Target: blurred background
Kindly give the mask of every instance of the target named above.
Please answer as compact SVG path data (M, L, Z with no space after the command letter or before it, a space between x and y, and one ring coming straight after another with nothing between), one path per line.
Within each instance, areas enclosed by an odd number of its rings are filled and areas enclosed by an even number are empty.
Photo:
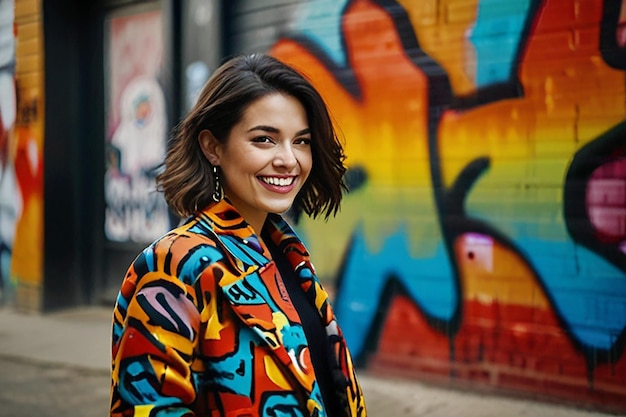
M327 102L346 147L349 189L338 217L324 222L291 213L292 223L313 254L318 275L334 295L334 306L358 366L369 374L389 375L454 387L469 387L626 414L626 0L0 0L0 298L4 314L45 316L84 306L111 308L128 265L141 249L178 222L154 188L154 178L165 152L170 131L192 105L201 87L223 60L238 53L266 52L296 67L314 83Z

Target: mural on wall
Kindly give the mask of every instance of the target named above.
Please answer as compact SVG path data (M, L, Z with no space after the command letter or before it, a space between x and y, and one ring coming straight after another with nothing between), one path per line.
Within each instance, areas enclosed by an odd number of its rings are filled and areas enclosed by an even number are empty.
M163 40L161 11L154 11L109 19L108 60L108 81L107 142L105 184L105 233L108 240L122 242L150 242L169 229L169 213L164 199L155 189L155 178L159 165L165 156L167 133L167 119L165 97L159 80L161 75L164 45Z
M20 208L16 227L10 274L11 280L15 287L15 299L25 308L38 309L41 301L41 287L43 280L43 235L44 231L43 214L44 206L43 175L44 118L43 107L43 88L41 78L41 68L29 68L18 65L16 73L16 96L17 110L13 136L15 147L14 164L19 193L17 203ZM25 38L28 34L18 36L18 42L32 40ZM37 38L40 46L41 39Z
M17 222L21 212L21 198L16 177L14 163L14 140L12 135L16 116L15 73L14 5L12 0L0 0L0 302L7 300L11 291L10 270L13 244Z
M24 19L33 19L29 14L15 18L15 2L10 0L0 0L0 303L9 303L20 297L26 299L23 305L36 307L39 301L39 287L42 281L43 249L42 243L43 229L43 119L41 110L41 70L36 59L31 59L28 65L17 65L18 59L16 45L19 41L40 46L38 31L20 33L19 29Z
M319 276L337 279L338 293L334 304L351 348L364 366L401 371L424 377L455 378L624 409L626 386L626 46L626 1L573 2L566 0L477 0L433 2L377 0L316 1L301 6L297 24L275 44L270 53L296 66L312 78L325 97L345 139L351 189L338 217L323 224L302 217L297 227L316 257Z

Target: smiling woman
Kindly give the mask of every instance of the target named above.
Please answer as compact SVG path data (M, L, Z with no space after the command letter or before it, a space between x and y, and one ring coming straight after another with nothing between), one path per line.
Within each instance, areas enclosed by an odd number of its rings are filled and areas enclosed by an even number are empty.
M343 192L344 154L321 96L298 72L268 55L243 55L227 61L211 76L194 106L175 132L157 183L171 209L188 220L147 247L130 266L119 295L113 315L111 416L143 415L202 416L366 416L365 403L346 343L329 301L311 264L309 253L281 214L292 207L313 217L334 215L339 208Z

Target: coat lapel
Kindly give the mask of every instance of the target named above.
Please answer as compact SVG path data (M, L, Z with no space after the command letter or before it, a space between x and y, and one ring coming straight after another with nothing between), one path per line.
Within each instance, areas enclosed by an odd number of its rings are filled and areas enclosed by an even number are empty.
M301 281L300 283L308 298L316 307L324 324L333 355L329 364L334 379L337 396L341 401L346 410L348 415L357 416L365 415L365 407L362 390L357 381L353 363L344 338L331 306L327 292L323 289L312 264L307 249L288 224L280 216L270 215L269 227L272 238L282 250L296 274Z
M277 267L268 250L232 205L226 199L207 208L199 216L205 233L212 237L222 246L229 261L224 262L225 273L219 284L232 308L245 325L258 334L278 360L291 371L297 381L313 396L320 395L319 389L315 384L315 377L312 369L308 369L305 364L311 364L306 340L299 317L281 280L277 278ZM270 214L266 226L273 242L282 250L308 298L315 306L325 327L333 356L330 361L330 365L338 395L349 416L366 415L362 391L357 381L351 357L341 330L337 324L328 296L317 277L306 248L293 230L281 216ZM306 349L305 360L299 353Z
M307 249L287 222L281 217L277 215L270 215L268 224L269 234L274 242L282 251L295 274L300 280L300 284L309 300L316 308L321 315L323 324L326 325L330 322L326 309L329 304L329 298L327 293L322 289L316 274Z
M254 233L252 229L229 203L223 200L201 213L201 221L206 222L206 233L213 236L229 258L224 266L225 272L219 283L226 298L234 311L244 324L256 333L270 348L273 355L292 372L296 379L308 392L312 392L315 379L312 369L306 368L311 359L303 361L300 352L307 347L307 341L301 326L299 317L281 280L277 276L278 270L267 248Z

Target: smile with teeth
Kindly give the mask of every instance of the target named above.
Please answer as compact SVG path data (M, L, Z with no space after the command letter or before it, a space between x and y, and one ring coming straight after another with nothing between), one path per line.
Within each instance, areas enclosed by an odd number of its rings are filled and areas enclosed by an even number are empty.
M259 177L264 183L275 186L288 186L292 185L295 179L295 177L286 177L288 178L280 177Z

